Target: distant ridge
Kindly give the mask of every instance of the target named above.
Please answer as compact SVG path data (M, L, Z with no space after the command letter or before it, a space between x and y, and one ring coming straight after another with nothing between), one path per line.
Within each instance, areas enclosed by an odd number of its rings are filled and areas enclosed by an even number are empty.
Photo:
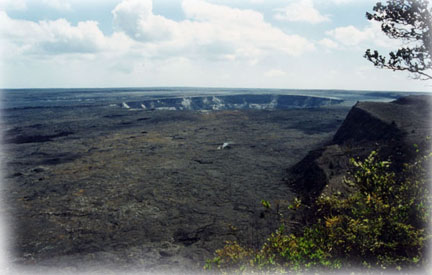
M254 96L270 96L274 95L285 96L301 96L325 98L343 100L346 106L352 106L357 100L366 101L386 101L393 100L402 96L413 94L412 92L370 91L333 90L281 89L215 88L183 87L148 87L141 88L67 88L57 89L53 88L47 89L0 89L2 96L0 99L0 108L4 110L9 109L21 109L35 107L81 107L110 106L111 104L134 103L151 101L161 99L187 98L208 97L217 97L249 95ZM142 109L140 105L131 107ZM413 93L415 94L423 94L425 93Z
M344 100L335 98L312 96L292 95L258 94L241 94L237 95L199 96L173 97L152 99L134 102L123 102L122 105L126 104L132 108L142 109L165 110L223 110L248 109L271 110L281 109L304 108L312 108L337 104L344 102Z

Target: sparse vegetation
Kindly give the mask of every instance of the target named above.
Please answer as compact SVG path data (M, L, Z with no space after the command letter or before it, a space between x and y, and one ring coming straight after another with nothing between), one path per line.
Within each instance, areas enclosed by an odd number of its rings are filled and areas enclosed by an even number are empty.
M362 267L369 270L377 269L384 270L407 270L423 266L427 258L425 254L427 241L431 238L426 226L430 220L431 209L429 204L430 194L427 178L428 161L432 154L418 158L415 162L405 165L403 171L396 172L392 170L391 162L379 160L377 152L373 151L364 161L350 159L354 169L349 178L345 180L346 184L356 186L357 191L344 197L340 192L330 196L322 195L316 200L316 220L299 234L289 233L284 224L266 240L260 250L247 249L236 242L228 242L223 249L217 250L213 259L207 261L205 269L215 269L221 272L249 273L256 272L283 273L293 271L313 271L317 269L338 270L344 268ZM301 208L301 201L297 199L292 204L292 210Z

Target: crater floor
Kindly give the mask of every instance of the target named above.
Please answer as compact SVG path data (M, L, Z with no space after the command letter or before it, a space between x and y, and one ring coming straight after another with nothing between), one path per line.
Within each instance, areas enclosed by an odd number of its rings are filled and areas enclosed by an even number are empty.
M187 111L133 111L114 107L21 109L10 110L5 114L6 174L3 197L10 215L11 241L14 247L14 262L23 267L40 270L62 268L73 271L109 269L159 271L200 271L206 259L211 257L214 250L223 246L225 240L235 240L257 247L264 238L277 227L276 216L265 211L260 202L263 198L278 206L288 221L291 214L286 207L295 195L284 182L287 168L299 161L312 149L318 147L331 138L349 111L348 107L333 106L323 108L265 111L261 110ZM224 149L218 149L224 143L229 143Z

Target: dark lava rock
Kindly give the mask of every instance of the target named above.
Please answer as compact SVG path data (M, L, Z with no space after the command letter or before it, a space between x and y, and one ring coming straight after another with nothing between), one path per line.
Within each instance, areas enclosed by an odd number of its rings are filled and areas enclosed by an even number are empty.
M12 137L6 137L5 142L6 143L12 143L17 144L30 143L45 142L52 141L54 138L63 137L73 134L73 132L65 131L62 132L50 135L20 135Z
M44 172L46 170L44 169L39 167L34 169L31 171L38 173Z
M348 112L348 107L332 106L323 108L280 110L227 110L203 112L199 111L132 110L113 107L65 108L41 108L36 112L25 110L8 110L7 123L10 138L44 136L45 142L39 142L34 138L21 139L33 142L11 142L7 144L8 158L6 168L10 177L5 180L5 212L9 213L11 221L10 242L14 250L12 255L14 263L36 269L43 267L58 269L66 268L72 272L94 268L99 274L105 268L122 272L135 268L140 272L162 272L168 270L188 274L201 271L206 259L212 257L214 251L224 245L227 240L235 240L247 246L257 248L278 226L277 217L264 211L260 203L264 198L279 208L286 218L294 212L287 207L294 196L289 186L283 184L285 168L299 161L311 150L330 140ZM298 98L296 105L318 103L315 99ZM224 143L233 144L230 150L217 150ZM240 104L244 100L227 99L232 104ZM59 133L68 131L75 134L59 137Z
M429 147L427 140L431 133L430 123L431 119L432 96L408 96L389 103L381 102L358 102L351 110L329 144L311 152L301 161L288 170L289 176L289 183L304 199L307 203L311 203L322 193L331 193L339 191L345 194L350 191L349 187L342 183L349 169L349 159L353 157L362 159L368 156L372 150L377 150L379 155L383 159L390 159L394 165L395 170L401 169L403 164L413 159L416 155L415 143L422 152Z

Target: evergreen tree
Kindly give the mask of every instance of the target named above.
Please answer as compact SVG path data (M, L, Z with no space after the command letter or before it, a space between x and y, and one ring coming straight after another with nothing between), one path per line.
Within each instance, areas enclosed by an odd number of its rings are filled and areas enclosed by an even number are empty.
M373 63L377 67L390 69L394 71L410 71L415 79L432 80L432 10L427 0L389 0L386 5L379 2L373 7L373 13L366 13L366 17L370 20L374 20L381 23L381 30L389 37L395 39L399 39L404 42L404 46L395 51L390 51L388 59L382 55L376 50L372 51L369 48L365 53L364 57Z

